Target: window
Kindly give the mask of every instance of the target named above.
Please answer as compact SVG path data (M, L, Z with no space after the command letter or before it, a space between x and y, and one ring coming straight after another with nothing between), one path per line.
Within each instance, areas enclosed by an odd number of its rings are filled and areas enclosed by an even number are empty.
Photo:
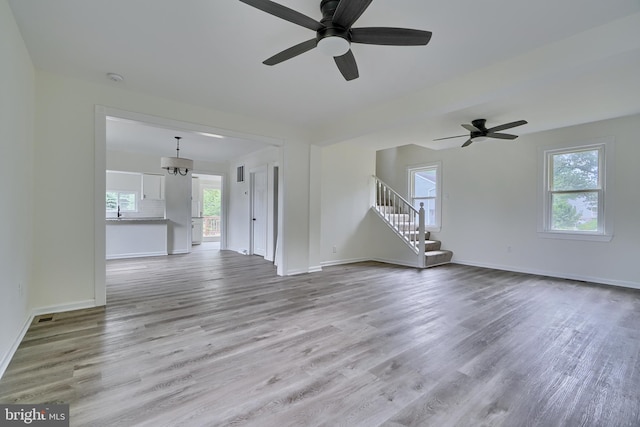
M548 234L544 237L577 238L599 240L603 237L611 238L611 223L606 221L605 208L608 195L606 191L606 156L612 149L612 145L605 142L578 147L544 150L543 217L541 232Z
M137 205L138 193L131 191L106 191L106 212L118 212L118 205L120 208L120 212L137 212Z
M418 210L420 209L420 203L424 203L425 215L425 225L428 230L433 231L439 231L440 227L440 187L440 171L441 167L440 163L433 164L409 169L409 181L410 197L412 205Z

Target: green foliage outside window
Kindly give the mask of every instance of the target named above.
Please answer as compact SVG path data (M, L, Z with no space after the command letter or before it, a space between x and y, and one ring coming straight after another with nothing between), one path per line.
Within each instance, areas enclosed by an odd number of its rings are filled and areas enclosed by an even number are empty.
M218 189L203 189L203 216L220 216L221 206L221 191Z
M581 216L577 209L568 202L567 195L563 195L554 196L553 201L553 210L552 214L553 220L553 229L558 230L572 230L576 228Z
M567 152L552 155L553 167L551 181L552 201L552 229L557 230L597 231L597 218L600 181L599 172L599 149L594 149L581 151Z
M116 212L119 206L121 212L137 212L137 206L136 202L138 195L136 192L128 192L110 191L106 191L106 212Z

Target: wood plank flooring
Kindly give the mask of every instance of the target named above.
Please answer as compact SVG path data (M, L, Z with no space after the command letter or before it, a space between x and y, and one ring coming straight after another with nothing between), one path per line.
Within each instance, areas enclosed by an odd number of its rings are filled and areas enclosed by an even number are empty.
M108 262L108 306L104 309L81 310L54 315L49 322L36 318L0 383L0 403L71 403L71 425L80 426L634 426L640 426L640 291L457 265L420 270L370 262L325 268L322 272L285 278L276 277L274 266L263 259L224 251L199 250L193 254Z

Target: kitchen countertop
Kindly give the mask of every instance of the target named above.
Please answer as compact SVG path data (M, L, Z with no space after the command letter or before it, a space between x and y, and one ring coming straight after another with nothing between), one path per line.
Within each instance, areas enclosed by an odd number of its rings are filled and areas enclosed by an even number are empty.
M107 223L111 224L122 223L137 223L135 224L144 223L166 223L168 219L157 217L122 217L120 218L106 218Z

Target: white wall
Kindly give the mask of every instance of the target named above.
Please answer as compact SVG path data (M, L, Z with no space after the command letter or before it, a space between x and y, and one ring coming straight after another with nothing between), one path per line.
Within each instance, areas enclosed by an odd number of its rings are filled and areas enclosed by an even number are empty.
M28 53L15 22L12 12L5 0L0 0L0 95L0 127L1 131L0 148L0 193L3 199L0 208L0 378L4 371L29 317L28 295L30 291L32 279L30 268L33 254L32 241L33 210L34 206L32 197L34 189L33 170L33 151L34 139L33 134L35 93L34 70Z
M167 250L168 254L185 254L191 251L192 240L191 236L192 224L191 208L192 186L192 179L191 172L188 172L186 176L167 174L165 178L165 195L167 227Z
M289 141L285 141L285 148L283 154L283 161L280 167L282 179L280 187L280 192L282 196L282 206L280 210L280 216L282 225L280 234L283 238L283 244L279 246L283 252L283 262L278 267L279 275L283 271L287 274L295 274L306 273L310 271L309 258L309 232L312 221L320 218L311 218L309 213L310 203L310 145L293 144Z
M376 212L370 209L367 216L368 228L368 246L370 258L378 261L413 267L417 267L420 261L414 251L382 220Z
M273 147L236 160L230 164L228 172L230 178L227 186L228 192L228 204L227 208L229 223L227 230L227 249L242 253L250 253L250 231L251 223L250 200L250 174L251 170L261 166L267 166L268 203L267 234L267 252L264 259L273 260L273 228L272 224L273 204L273 167L280 164L282 153L281 149ZM238 166L244 166L244 182L237 182L237 170Z
M309 193L310 197L309 202L309 211L310 215L309 220L309 266L311 272L322 270L321 243L321 236L322 230L321 226L322 216L322 178L322 147L312 145L310 148L310 159L309 170L310 184Z
M114 84L106 79L104 85L90 83L39 70L36 70L35 179L39 183L34 195L42 205L57 206L59 190L76 196L78 201L74 207L74 215L51 216L49 212L36 212L35 231L39 238L33 267L34 281L33 305L37 307L58 307L74 303L78 305L88 304L95 299L94 287L95 273L93 256L95 243L94 229L97 219L94 215L95 192L94 187L95 172L94 129L95 105L102 105L111 108L235 131L245 134L260 135L287 140L289 147L302 147L291 151L290 156L296 161L308 162L307 158L298 159L309 147L295 129L267 122L168 100L126 90L126 85ZM303 181L309 178L296 176L305 172L294 168L289 176L292 182ZM201 169L196 162L194 171L204 173L210 172ZM306 265L293 265L292 269L306 268ZM301 214L308 216L308 203ZM51 163L57 166L52 174ZM303 263L307 258L293 260ZM114 165L113 169L127 170Z
M369 244L369 229L367 217L371 201L370 185L372 181L371 177L375 172L375 151L346 143L342 143L322 148L321 185L321 247L320 254L323 265L337 264L362 260L371 259L372 255Z
M107 170L106 175L106 186L107 190L124 191L136 191L139 198L142 190L142 173Z
M443 170L443 195L442 232L431 234L443 241L443 248L454 251L454 262L639 288L640 284L640 220L640 169L637 165L640 158L640 116L637 115L522 136L516 141L491 140L474 144L467 148L435 151L415 146L407 146L379 152L377 156L377 173L382 179L405 195L407 191L406 167L441 159ZM607 136L615 137L614 180L613 184L614 200L606 209L614 215L614 238L609 242L596 242L539 238L537 231L539 207L539 147L549 147L569 143L577 145L595 138Z
M160 168L160 156L149 155L141 153L126 152L111 150L107 150L106 155L106 168L110 170L114 170L166 175L166 171ZM201 173L219 175L225 175L229 166L225 163L216 163L194 160L194 173Z

